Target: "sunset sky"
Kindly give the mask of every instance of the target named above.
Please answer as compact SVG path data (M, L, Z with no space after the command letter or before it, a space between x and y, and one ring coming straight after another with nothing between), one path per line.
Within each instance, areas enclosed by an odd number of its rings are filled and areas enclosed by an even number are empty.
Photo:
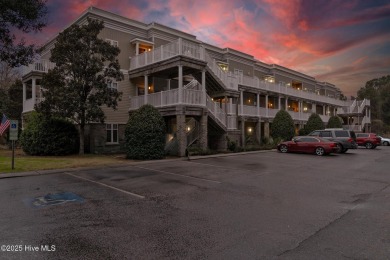
M47 4L49 10L48 25L40 34L32 36L38 44L42 44L67 26L91 5L126 17L147 23L156 22L193 34L200 40L221 47L229 47L252 55L261 61L268 63L275 63L314 76L319 80L331 82L340 88L346 96L354 95L368 80L390 74L390 0L377 1L359 0L257 0L250 1L238 0L198 0L194 1L178 0L143 0L133 1L83 0L79 1L57 0L48 0Z

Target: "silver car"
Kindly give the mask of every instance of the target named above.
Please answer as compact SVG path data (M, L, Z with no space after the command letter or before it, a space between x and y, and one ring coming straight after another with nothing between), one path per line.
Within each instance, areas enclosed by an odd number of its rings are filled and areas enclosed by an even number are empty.
M381 138L381 144L384 146L389 146L390 144L390 139L389 138L385 138L380 136L377 136Z

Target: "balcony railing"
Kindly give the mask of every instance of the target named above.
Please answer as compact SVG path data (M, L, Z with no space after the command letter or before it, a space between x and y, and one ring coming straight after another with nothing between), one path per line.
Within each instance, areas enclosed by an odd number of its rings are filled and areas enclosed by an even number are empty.
M47 73L49 69L53 69L55 67L55 63L53 63L47 60L39 60L41 61L37 61L32 64L30 64L27 66L22 67L22 74L23 76L26 75L31 72L42 72Z

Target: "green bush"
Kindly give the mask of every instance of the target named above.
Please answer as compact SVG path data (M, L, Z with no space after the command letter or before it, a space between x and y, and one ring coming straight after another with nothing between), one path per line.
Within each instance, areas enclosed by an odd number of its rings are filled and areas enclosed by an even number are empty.
M303 129L300 129L299 134L302 135L306 135L316 130L323 130L324 128L324 124L321 118L318 114L314 113L312 113L309 118L306 124Z
M235 151L237 146L238 146L236 141L229 140L231 139L227 136L226 137L227 143L227 147L229 151Z
M271 127L271 134L273 138L279 138L285 140L289 140L295 135L295 131L294 122L291 116L288 112L284 110L279 110L281 111L278 111L273 120Z
M331 116L333 117L330 117L328 122L327 124L327 128L342 128L342 119L340 117L336 116Z
M24 152L30 155L65 155L77 153L79 148L79 135L75 126L70 122L64 119L58 118L45 118L42 114L34 113L28 117L26 126L20 137L20 142Z
M146 160L155 159L160 159L164 158L165 151L164 153L166 128L164 120L157 109L150 105L144 105L132 114L131 115L126 126L125 134L126 144L126 152L127 158L132 159Z

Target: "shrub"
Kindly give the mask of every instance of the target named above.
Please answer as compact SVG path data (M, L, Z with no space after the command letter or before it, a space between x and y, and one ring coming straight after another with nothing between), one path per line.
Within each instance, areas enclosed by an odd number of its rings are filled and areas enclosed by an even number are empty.
M160 159L164 157L164 152L166 128L164 120L157 109L150 105L144 105L134 112L131 115L126 126L125 134L126 144L126 152L127 158L132 159L148 160L153 159Z
M58 118L45 118L42 114L34 113L28 117L26 126L23 132L22 132L20 140L23 151L30 155L65 155L77 153L79 148L79 135L75 126L70 122L64 119Z
M284 140L289 140L293 137L295 133L295 129L293 120L291 116L288 112L284 110L279 110L275 116L275 117L271 126L271 134L273 138L280 138Z
M226 135L227 143L227 147L229 151L235 151L237 146L238 146L236 141L229 140L231 139L227 136Z
M300 135L306 135L316 130L323 130L324 128L324 124L321 118L318 114L314 113L312 113L309 118L306 124L303 129L302 128L299 132Z
M328 122L327 124L327 128L342 128L342 119L340 117L336 116L331 116L333 117L330 117Z

